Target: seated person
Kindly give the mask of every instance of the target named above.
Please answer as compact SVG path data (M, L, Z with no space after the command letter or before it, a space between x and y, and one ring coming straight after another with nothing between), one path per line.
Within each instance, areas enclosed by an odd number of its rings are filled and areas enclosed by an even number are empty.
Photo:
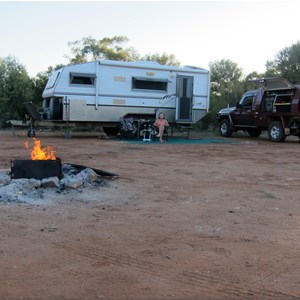
M156 120L153 125L158 128L159 132L157 136L158 137L160 138L160 142L165 142L165 140L163 140L163 135L165 128L169 126L169 124L167 120L166 121L165 116L163 112L160 112L157 119Z

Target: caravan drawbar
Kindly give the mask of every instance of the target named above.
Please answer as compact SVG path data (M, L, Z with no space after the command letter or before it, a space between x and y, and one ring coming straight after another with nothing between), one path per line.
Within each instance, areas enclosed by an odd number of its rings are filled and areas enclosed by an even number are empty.
M210 82L209 71L204 69L190 66L179 67L162 65L156 62L141 61L131 62L101 60L81 64L69 65L53 72L50 76L43 93L43 103L36 118L39 125L43 123L58 125L67 123L71 126L83 126L87 124L92 125L102 126L105 132L112 134L117 133L121 118L131 118L136 121L153 120L161 110L172 126L181 126L194 124L207 114L209 107L209 90Z

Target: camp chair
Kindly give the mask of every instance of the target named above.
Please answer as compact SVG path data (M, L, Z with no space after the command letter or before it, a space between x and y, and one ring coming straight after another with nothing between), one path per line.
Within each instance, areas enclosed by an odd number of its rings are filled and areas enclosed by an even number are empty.
M163 137L162 138L167 141L168 141L168 127L165 127L163 134ZM156 127L154 127L153 140L154 140L158 139L157 134L159 133L159 129Z

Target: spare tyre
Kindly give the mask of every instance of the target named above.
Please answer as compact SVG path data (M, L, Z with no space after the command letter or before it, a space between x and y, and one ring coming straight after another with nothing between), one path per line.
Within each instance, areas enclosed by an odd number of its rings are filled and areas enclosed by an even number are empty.
M56 120L61 119L62 111L62 105L59 98L51 98L49 108L50 112L50 119L52 120Z

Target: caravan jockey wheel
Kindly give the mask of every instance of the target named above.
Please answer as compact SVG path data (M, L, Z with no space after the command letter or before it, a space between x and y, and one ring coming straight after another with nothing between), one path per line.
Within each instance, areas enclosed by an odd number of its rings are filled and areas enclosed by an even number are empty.
M29 129L27 135L28 137L32 137L31 138L36 136L35 131L33 129Z

